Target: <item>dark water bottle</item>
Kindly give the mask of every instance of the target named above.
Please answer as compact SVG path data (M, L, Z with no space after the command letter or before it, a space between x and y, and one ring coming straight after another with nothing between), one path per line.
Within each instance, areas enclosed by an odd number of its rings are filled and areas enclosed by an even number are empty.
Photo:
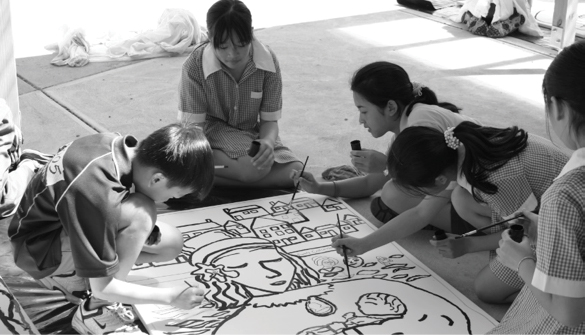
M439 229L435 231L434 238L436 240L443 240L447 238L446 232L440 229Z
M260 143L256 141L252 141L251 146L248 151L248 155L251 157L254 157L259 151L260 147Z
M352 150L361 150L361 142L358 140L354 140L350 142Z
M522 241L524 234L524 229L522 225L518 224L514 224L510 226L509 230L509 234L512 240L518 243Z

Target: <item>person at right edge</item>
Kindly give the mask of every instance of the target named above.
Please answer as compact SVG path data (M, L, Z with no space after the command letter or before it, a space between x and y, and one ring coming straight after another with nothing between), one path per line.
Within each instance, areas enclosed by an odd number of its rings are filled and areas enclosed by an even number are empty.
M519 244L511 240L506 231L502 232L502 238L496 251L500 262L517 273L526 284L498 325L487 334L585 334L585 80L585 42L581 41L563 49L555 58L545 73L543 85L547 126L552 129L565 146L574 151L569 161L543 196L539 216L526 211L521 212L530 219L529 234ZM531 247L536 243L536 255Z

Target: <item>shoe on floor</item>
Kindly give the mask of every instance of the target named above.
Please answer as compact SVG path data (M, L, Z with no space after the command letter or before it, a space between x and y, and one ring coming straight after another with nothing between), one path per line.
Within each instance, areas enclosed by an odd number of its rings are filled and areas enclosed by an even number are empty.
M37 280L42 286L50 290L58 290L62 292L67 300L72 303L78 305L82 303L83 299L86 299L90 295L89 291L90 287L87 279L79 277L73 271L72 273L47 277Z
M78 308L73 317L72 322L72 327L80 334L109 334L113 333L118 334L147 334L141 331L139 327L132 320L135 318L130 310L119 303L107 306L103 306L93 310L87 310L90 299L86 299Z

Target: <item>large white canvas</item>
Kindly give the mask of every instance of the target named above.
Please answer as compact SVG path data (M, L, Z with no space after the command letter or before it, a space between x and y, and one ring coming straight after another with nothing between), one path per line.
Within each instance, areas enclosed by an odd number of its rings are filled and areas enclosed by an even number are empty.
M175 225L182 231L185 241L182 254L172 262L143 264L135 267L129 276L129 281L144 285L163 287L197 285L206 289L206 301L200 306L188 311L161 305L135 305L137 312L151 334L422 334L482 334L496 325L496 321L396 243L389 244L349 260L350 277L344 259L331 248L331 237L339 235L339 225L344 234L359 237L369 234L376 228L340 199L300 192L290 208L290 196L280 196L160 215L159 220Z

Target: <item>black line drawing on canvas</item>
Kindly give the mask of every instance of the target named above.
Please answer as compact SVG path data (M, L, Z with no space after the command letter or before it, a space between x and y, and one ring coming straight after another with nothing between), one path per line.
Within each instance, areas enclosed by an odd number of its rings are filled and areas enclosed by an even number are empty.
M142 264L135 267L128 279L145 285L173 286L183 282L204 287L206 300L202 305L190 311L181 311L166 306L136 305L140 316L151 333L166 334L228 334L232 333L343 334L382 333L472 333L471 311L475 325L488 329L494 324L490 318L465 305L461 308L458 304L461 296L456 297L430 274L426 268L392 244L378 249L374 253L348 259L348 266L353 269L349 279L343 259L330 247L330 239L338 234L337 213L344 233L364 236L372 230L372 226L340 200L316 195L298 197L290 207L286 198L276 197L200 210L174 214L160 219L176 225L184 235L184 247L180 256L171 262Z

